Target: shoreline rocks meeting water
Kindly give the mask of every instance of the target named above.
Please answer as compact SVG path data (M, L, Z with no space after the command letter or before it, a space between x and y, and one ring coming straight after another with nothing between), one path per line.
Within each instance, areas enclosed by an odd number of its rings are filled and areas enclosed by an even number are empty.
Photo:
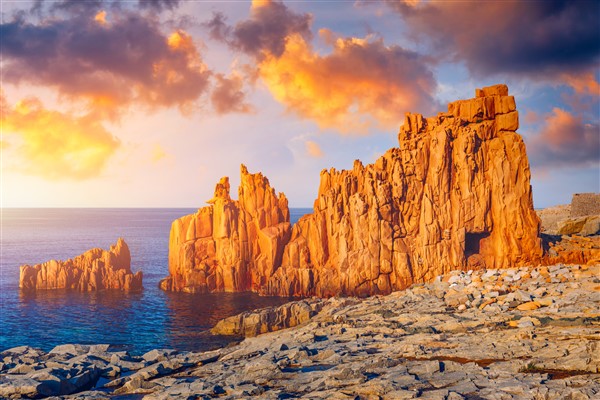
M23 264L20 268L19 289L26 290L72 289L84 292L111 289L133 291L142 289L143 272L139 271L134 274L131 270L131 254L127 244L123 238L119 238L115 244L110 246L108 251L98 248L91 249L76 257L63 261L52 260L32 266Z
M379 399L592 399L600 397L600 265L558 265L498 270L453 271L426 284L416 284L405 290L364 299L353 298L305 299L279 307L250 312L216 325L215 333L240 333L239 326L250 336L265 331L276 331L245 339L239 344L202 353L158 349L138 356L103 345L61 345L47 353L26 346L0 352L0 398L108 399L125 394L145 399L218 398L228 399L251 398L278 399L290 398ZM593 237L594 242L600 249L600 237Z

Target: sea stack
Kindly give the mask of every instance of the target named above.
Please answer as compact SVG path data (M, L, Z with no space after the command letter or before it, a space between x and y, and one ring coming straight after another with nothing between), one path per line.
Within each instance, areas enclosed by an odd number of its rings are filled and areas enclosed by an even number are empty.
M239 201L230 200L228 179L221 179L210 206L174 222L171 231L169 265L170 276L161 283L162 289L185 291L251 290L270 295L295 296L373 295L389 293L458 269L506 268L539 262L542 256L542 245L539 237L540 223L533 207L529 165L522 137L518 133L518 114L513 96L509 96L506 84L477 89L475 98L450 103L447 111L430 118L408 113L398 136L399 146L389 150L373 164L365 165L356 160L352 170L322 170L318 197L315 201L313 213L302 217L290 232L287 199L281 194L278 198L262 174L251 175L243 166Z
M199 209L197 213L185 216L174 221L171 228L169 244L169 276L161 281L160 287L165 290L192 292L237 291L259 291L281 264L284 247L289 240L291 232L290 219L287 199L283 193L276 195L267 178L259 173L251 175L243 164L241 170L241 181L238 193L239 200L231 200L230 195L230 187L228 178L224 176L216 186L214 197L208 201L209 206Z
M94 248L76 257L63 261L52 260L32 266L23 264L20 268L19 288L30 290L63 289L70 289L82 291L95 291L107 289L127 290L128 291L141 290L143 273L139 271L134 274L131 270L131 258L129 249L124 239L119 238L116 244L111 246L109 251L98 248Z

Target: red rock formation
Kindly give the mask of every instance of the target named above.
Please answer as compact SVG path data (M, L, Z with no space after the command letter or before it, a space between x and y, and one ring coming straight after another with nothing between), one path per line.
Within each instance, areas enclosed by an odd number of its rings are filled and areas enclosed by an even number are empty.
M559 263L570 264L577 264L586 265L600 264L600 236L586 237L574 235L572 236L563 236L555 240L548 243L549 250L544 256L542 263L545 265L554 265Z
M504 268L539 260L541 253L539 234L539 220L533 209L529 166L522 137L514 132L518 127L518 116L513 98L504 84L477 90L477 98L449 103L448 112L426 119L417 114L408 114L399 134L399 148L391 149L373 164L365 166L356 161L351 171L323 171L314 213L305 217L294 226L291 242L286 247L282 265L263 291L268 294L331 296L338 293L358 295L385 293L406 287L414 282L423 282L454 269L473 268Z
M517 133L518 117L514 99L504 84L476 90L476 98L450 103L447 112L427 119L418 114L408 114L399 134L399 147L390 149L372 165L363 166L358 160L351 171L322 171L318 196L313 213L303 217L293 228L288 242L288 224L269 235L268 262L255 263L256 254L265 254L263 241L239 222L238 214L249 197L264 199L262 185L252 187L260 193L240 189L240 206L228 198L228 181L222 180L217 189L213 206L174 222L171 234L170 276L161 287L174 290L255 290L264 294L301 296L368 295L402 289L415 282L423 282L454 269L503 268L539 261L542 254L538 218L533 209L529 166L523 141ZM277 203L273 193L270 201L255 201L268 214L288 214L286 201ZM223 241L220 254L215 248L217 241ZM254 218L251 212L245 211L246 220ZM220 222L222 226L217 235L213 230ZM242 188L247 177L242 169ZM281 224L281 220L274 218L270 222ZM206 283L210 275L214 282Z
M169 254L169 270L170 276L161 281L160 287L165 290L192 292L232 291L258 291L267 281L281 263L284 245L289 241L291 231L287 199L283 193L276 196L274 189L270 187L268 179L261 174L252 174L242 165L238 201L231 200L229 181L226 176L216 185L214 198L209 200L210 206L199 209L197 213L185 216L173 222L170 235Z
M53 260L32 266L26 265L20 266L20 276L19 287L23 289L75 289L81 291L94 291L106 289L133 290L142 290L142 271L133 274L130 266L131 260L129 248L123 239L119 238L116 244L110 247L109 252L99 248L91 249L76 257L65 261Z

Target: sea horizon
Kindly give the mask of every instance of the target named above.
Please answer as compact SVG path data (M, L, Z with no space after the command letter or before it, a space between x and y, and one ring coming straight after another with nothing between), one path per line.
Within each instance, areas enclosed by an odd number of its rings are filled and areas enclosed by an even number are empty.
M172 348L183 351L201 351L223 346L236 338L214 337L207 332L218 320L248 310L281 304L291 300L286 297L263 297L251 292L196 294L164 292L158 288L158 282L168 275L168 244L171 221L197 210L192 208L64 208L60 207L32 208L4 208L2 223L2 246L0 264L0 351L23 345L38 347L45 351L64 343L104 343L122 347L137 355L155 348ZM143 290L136 292L124 292L113 290L86 293L70 290L40 290L33 292L19 289L19 267L26 264L33 265L54 259L63 260L75 257L92 248L107 249L123 236L131 251L131 269L144 271ZM308 208L290 208L291 221L295 223Z

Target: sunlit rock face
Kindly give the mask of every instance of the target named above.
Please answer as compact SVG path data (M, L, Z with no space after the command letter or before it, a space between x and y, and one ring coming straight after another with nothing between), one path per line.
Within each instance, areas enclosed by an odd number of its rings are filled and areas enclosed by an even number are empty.
M173 222L170 235L169 254L169 276L160 283L162 289L167 290L191 292L234 291L257 291L264 286L281 263L284 246L289 240L291 231L289 211L287 199L283 193L276 195L267 178L260 174L250 174L242 164L238 200L231 200L229 180L224 176L216 186L214 198L209 201L209 206L199 209L197 213L185 216Z
M23 264L20 268L19 288L29 290L56 289L73 289L81 291L95 291L107 289L130 290L141 290L143 273L139 271L133 274L131 270L131 258L129 249L124 239L119 238L116 244L111 246L109 251L98 248L91 249L80 255L71 259L64 261L53 260L32 266Z
M539 233L540 222L533 208L529 166L523 141L517 133L518 117L514 99L504 84L477 90L475 99L457 101L449 104L447 111L429 119L417 114L408 114L399 134L399 147L390 149L373 164L365 166L356 160L352 170L323 170L313 213L302 217L290 232L287 202L282 194L278 199L262 175L249 175L243 166L239 201L230 200L228 180L224 179L218 184L212 205L174 222L171 233L169 277L160 284L164 289L189 291L252 290L271 295L299 296L368 295L391 292L457 269L505 268L539 261L543 253Z

